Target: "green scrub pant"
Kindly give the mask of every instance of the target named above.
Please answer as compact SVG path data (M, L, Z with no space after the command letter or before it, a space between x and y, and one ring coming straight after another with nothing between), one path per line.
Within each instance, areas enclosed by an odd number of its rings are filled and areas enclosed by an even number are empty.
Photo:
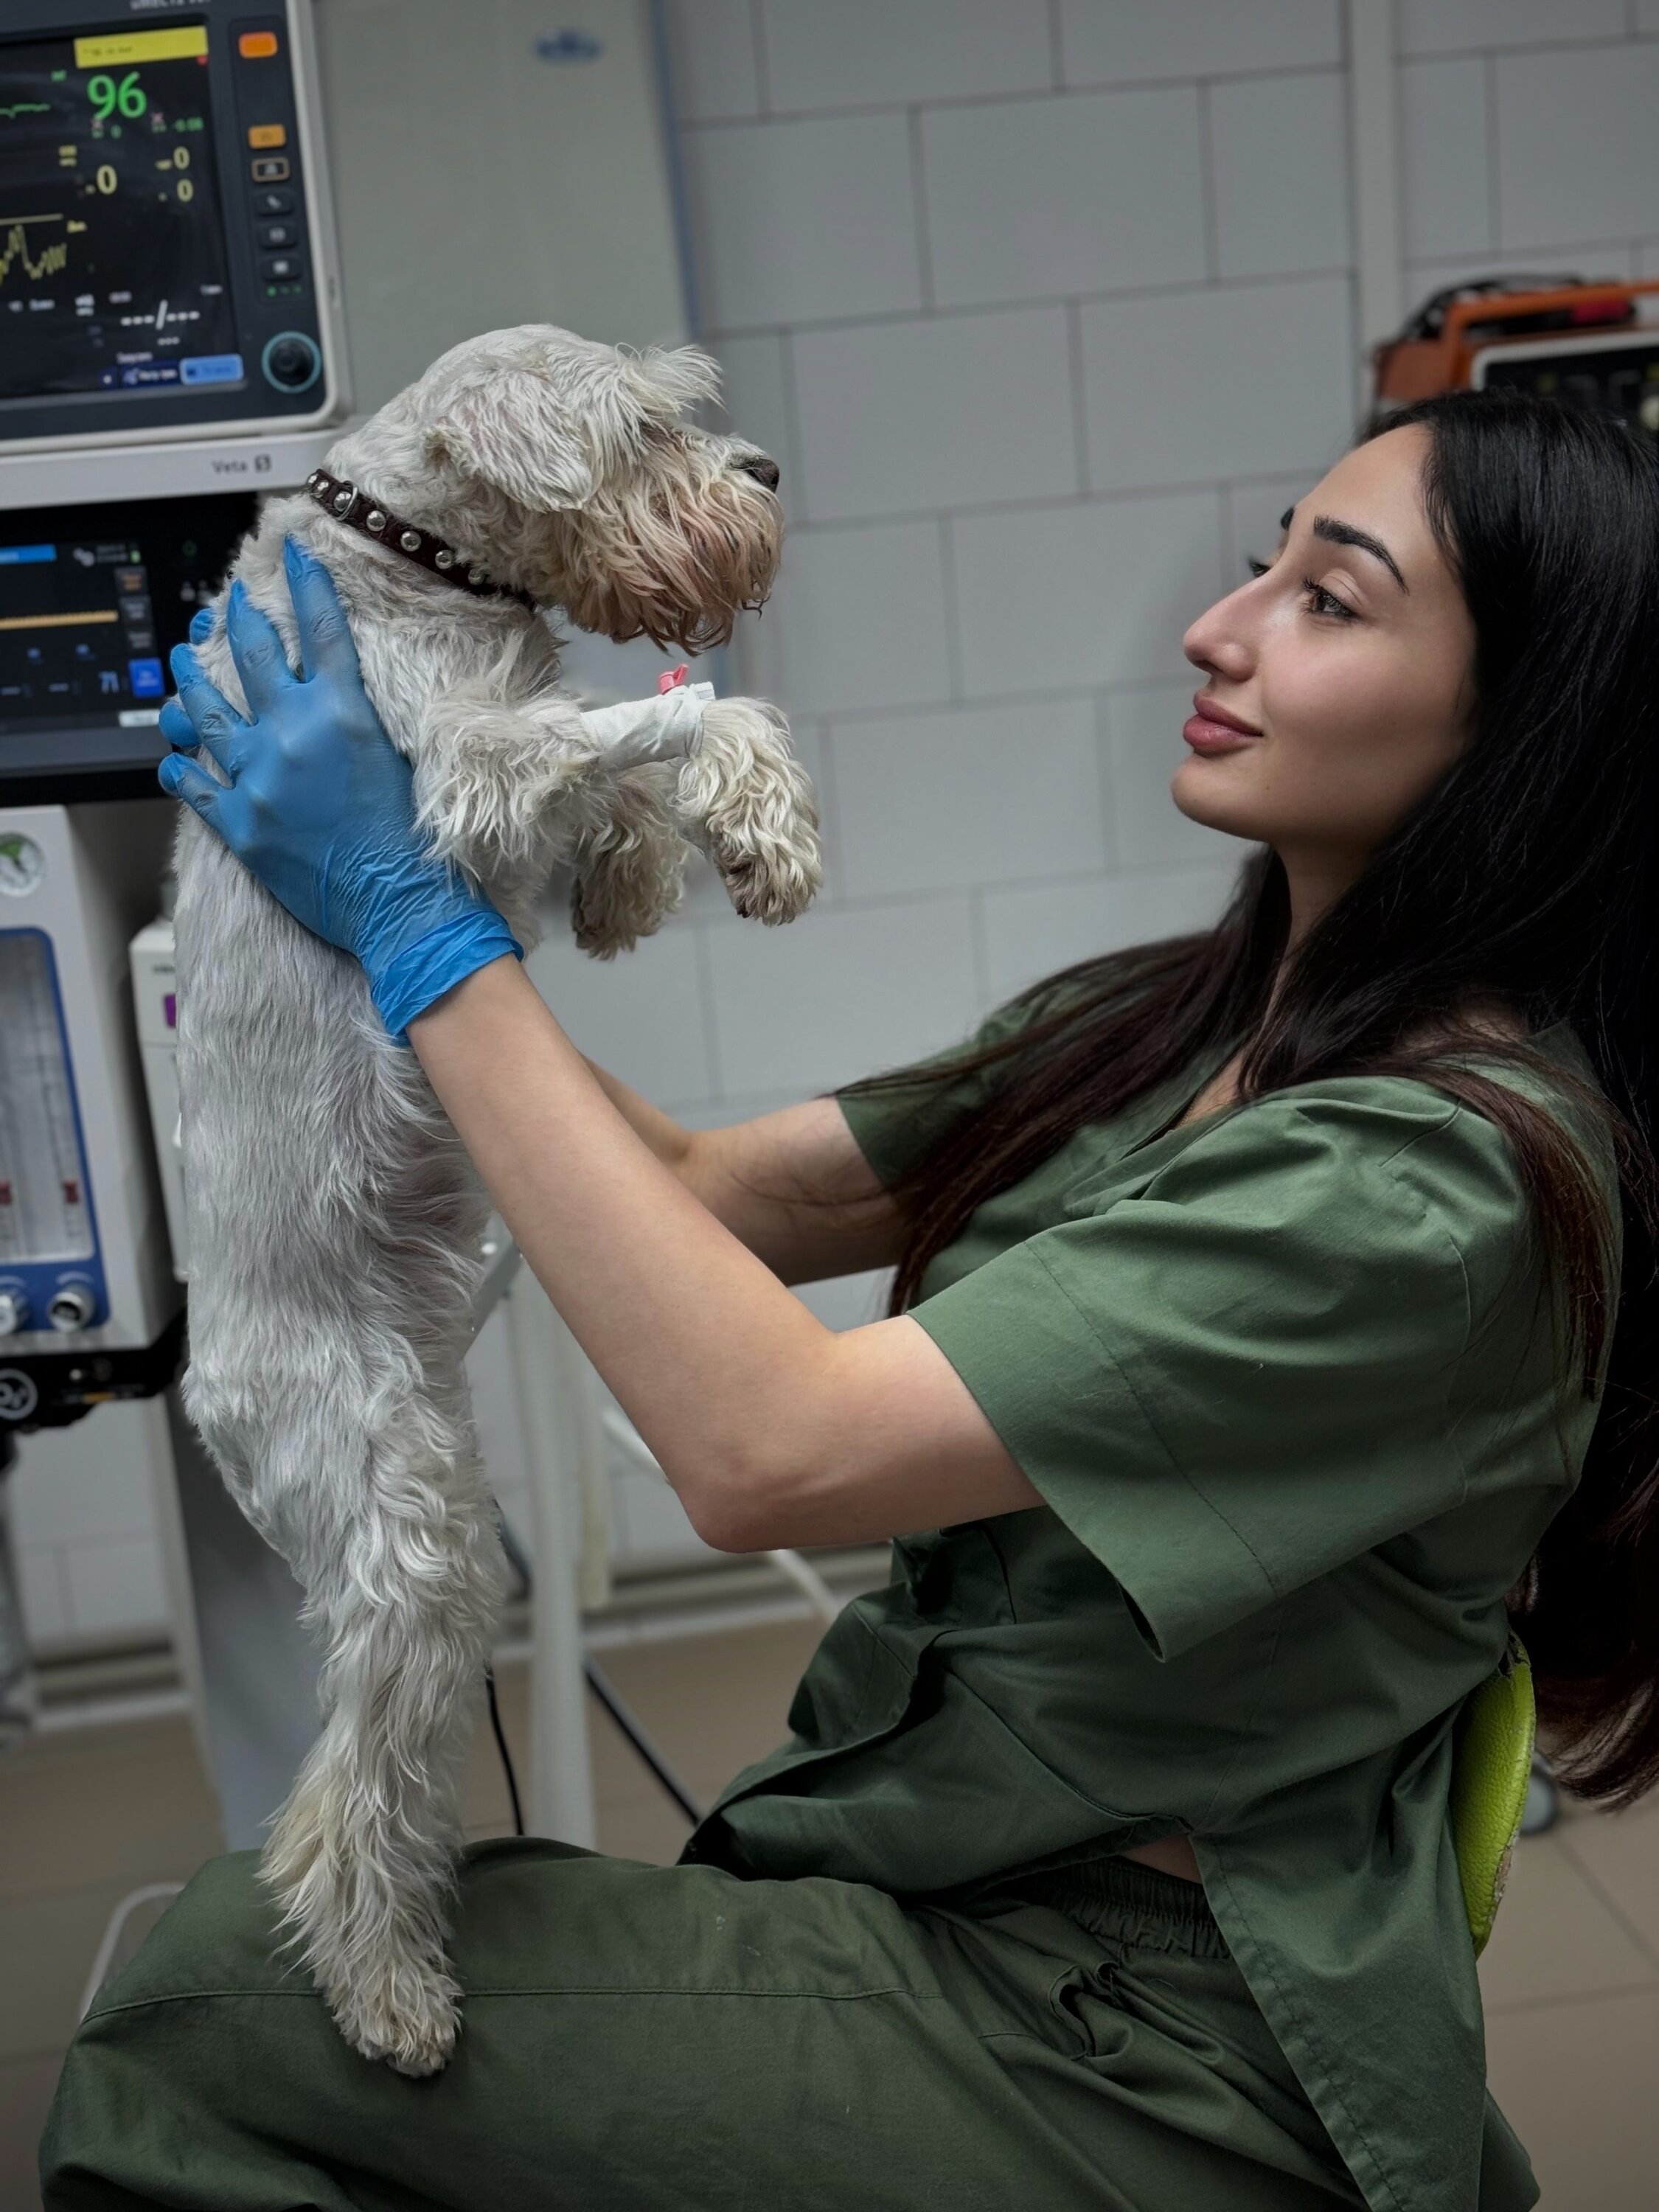
M155 2205L230 2212L450 2208L460 2212L1323 2212L1362 2202L1279 2053L1197 1888L1126 1862L1011 1889L963 1911L831 1879L744 1880L709 1866L647 1867L534 1839L489 1843L468 1853L451 1954L465 1991L462 2039L443 2074L414 2081L349 2051L303 1973L281 1959L252 1854L209 1863L95 2005L70 2052L41 2151L47 2212Z

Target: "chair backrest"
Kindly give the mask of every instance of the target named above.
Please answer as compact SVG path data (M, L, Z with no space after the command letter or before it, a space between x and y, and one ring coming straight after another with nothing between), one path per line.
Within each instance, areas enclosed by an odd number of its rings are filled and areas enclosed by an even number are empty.
M1535 1705L1531 1664L1521 1640L1511 1632L1504 1658L1493 1674L1467 1698L1457 1723L1449 1814L1467 1916L1477 1957L1490 1937L1506 1881L1526 1800L1535 1737Z

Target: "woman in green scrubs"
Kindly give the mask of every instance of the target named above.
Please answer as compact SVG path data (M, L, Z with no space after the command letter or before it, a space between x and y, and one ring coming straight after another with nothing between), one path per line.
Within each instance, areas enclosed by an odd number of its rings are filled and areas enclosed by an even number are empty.
M1287 517L1280 548L1187 635L1202 684L1172 795L1182 812L1259 847L1218 930L1085 964L1002 1010L964 1052L733 1128L691 1136L579 1055L460 890L437 888L321 571L293 570L308 680L294 679L258 617L233 615L247 726L183 663L184 738L221 760L228 789L181 757L163 776L307 921L363 957L383 1012L391 996L352 871L439 921L464 957L407 1034L532 1264L711 1543L732 1550L895 1539L891 1583L842 1613L799 1686L787 1746L737 1778L667 1869L525 1839L475 1849L462 1875L453 1954L464 1992L462 2038L446 2070L416 2080L353 2054L276 1937L247 1856L210 1863L94 2008L70 2055L42 2154L48 2207L432 2207L1102 2212L1520 2212L1537 2197L1524 2153L1486 2095L1475 1962L1447 1812L1462 1707L1503 1658L1513 1605L1583 1741L1586 1786L1632 1792L1656 1764L1634 1607L1653 1532L1607 1529L1653 1455L1624 1408L1656 1395L1652 1330L1623 1327L1652 1273L1643 1031L1653 1031L1659 467L1644 442L1536 404L1474 398L1432 404L1347 455ZM835 1336L785 1285L895 1262L902 1312Z

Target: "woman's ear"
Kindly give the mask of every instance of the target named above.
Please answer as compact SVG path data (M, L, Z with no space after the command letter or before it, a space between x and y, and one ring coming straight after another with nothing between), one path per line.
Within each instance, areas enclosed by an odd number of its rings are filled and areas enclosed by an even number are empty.
M543 512L580 509L592 498L595 487L593 470L572 419L570 407L556 384L545 375L526 369L503 369L456 392L425 430L428 453L496 488L527 508Z

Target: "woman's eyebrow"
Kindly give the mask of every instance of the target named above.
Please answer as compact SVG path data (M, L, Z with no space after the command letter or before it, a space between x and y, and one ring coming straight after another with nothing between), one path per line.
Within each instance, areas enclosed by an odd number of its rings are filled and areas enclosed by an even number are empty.
M1397 564L1385 546L1373 536L1339 520L1320 515L1312 523L1312 534L1332 543L1367 551L1384 565L1403 592L1408 592L1408 587Z

